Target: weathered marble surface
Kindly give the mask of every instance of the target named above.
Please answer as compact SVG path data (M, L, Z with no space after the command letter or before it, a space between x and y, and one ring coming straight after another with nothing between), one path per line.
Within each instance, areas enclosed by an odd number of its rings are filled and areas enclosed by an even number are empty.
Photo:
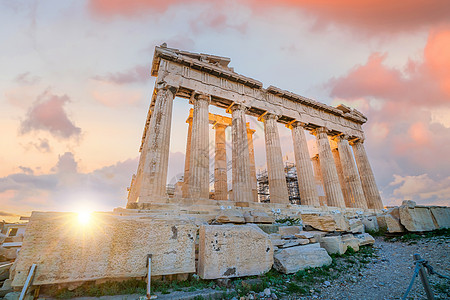
M200 227L199 236L199 250L198 275L204 279L211 279L237 277L256 275L260 275L269 271L273 264L273 245L268 235L255 225L204 225Z
M35 262L38 266L33 284L37 285L84 281L108 278L121 278L142 277L146 276L146 269L147 255L152 253L152 275L159 275L195 272L195 239L197 227L189 221L174 218L162 220L155 219L144 214L140 216L132 215L124 216L108 213L93 213L88 227L80 225L77 214L73 213L33 212L29 222L21 251L16 263L16 272L12 286L17 287L23 286L30 266Z
M288 274L294 273L300 270L305 269L309 267L311 268L318 267L331 264L332 260L325 249L321 248L318 243L301 246L292 247L280 250L274 257L274 268L283 273Z

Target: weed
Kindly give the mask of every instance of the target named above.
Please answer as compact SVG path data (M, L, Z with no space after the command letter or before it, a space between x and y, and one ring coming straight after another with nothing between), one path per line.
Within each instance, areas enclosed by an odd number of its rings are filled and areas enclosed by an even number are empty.
M302 224L302 220L299 218L285 217L287 218L278 219L277 218L276 223L289 225L290 226L295 226L300 225Z

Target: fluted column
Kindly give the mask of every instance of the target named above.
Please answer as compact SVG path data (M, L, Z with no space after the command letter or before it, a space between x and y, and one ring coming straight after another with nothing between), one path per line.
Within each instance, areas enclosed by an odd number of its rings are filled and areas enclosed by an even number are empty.
M297 172L298 184L301 202L302 205L308 205L319 206L320 204L316 185L314 181L314 177L308 149L304 130L300 123L301 122L294 122L290 127L292 131L292 135L294 152L296 168Z
M349 202L345 204L350 207L362 208L364 209L368 208L362 185L352 153L348 140L348 137L344 135L341 135L335 138L339 150L341 163L342 164L343 172L347 187Z
M265 139L267 163L269 185L270 201L272 203L289 203L289 197L287 188L286 177L283 164L281 147L280 142L277 125L278 116L271 114L266 114L262 117L264 124Z
M327 202L329 206L341 207L345 207L345 203L340 185L338 176L327 135L327 131L325 127L321 127L314 130L314 134L316 135L316 139L319 155L325 194L327 198Z
M218 123L214 125L215 133L215 155L214 186L214 191L215 189L214 198L216 200L228 200L227 175L226 147L225 130L227 126L222 124Z
M368 208L377 209L383 209L383 205L379 191L376 184L374 175L367 156L363 143L360 139L351 143L355 157L356 163L359 173L363 190Z
M314 155L311 159L313 165L315 181L316 181L317 189L319 197L319 201L321 207L322 206L328 205L326 197L325 197L323 180L320 163L319 156L318 154Z
M194 97L191 97L191 101L194 105L192 125L191 148L189 167L189 178L188 182L189 188L189 198L200 198L209 199L209 117L208 108L210 100L210 96L203 94L199 94Z
M152 202L166 197L166 188L170 140L171 123L173 102L177 89L176 87L161 84L156 87L157 92L153 112L150 119L150 123L147 132L147 137L145 141L146 155L140 193L138 202Z
M355 206L351 206L351 201L349 196L348 187L347 183L345 179L343 170L343 166L341 162L340 152L337 145L336 141L335 141L329 137L329 140L332 151L332 153L338 176L341 189L346 207L353 207Z
M190 116L185 123L188 123L188 131L186 147L185 162L184 176L184 180L182 190L182 197L184 198L188 198L189 196L189 183L188 185L189 177L189 170L190 156L191 146L192 126L192 119Z
M249 148L250 164L250 170L251 184L253 199L254 202L258 202L257 184L256 173L256 169L255 158L253 142L253 135L256 131L251 129L247 126L247 136Z
M233 196L233 200L237 202L252 202L253 198L251 189L250 166L250 160L246 127L245 110L246 108L242 105L236 104L231 107L232 115L232 161L233 165L232 176Z

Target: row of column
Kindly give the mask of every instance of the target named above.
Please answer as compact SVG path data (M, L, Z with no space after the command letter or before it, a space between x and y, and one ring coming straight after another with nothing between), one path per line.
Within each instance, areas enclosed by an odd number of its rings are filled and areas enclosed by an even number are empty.
M382 203L362 141L357 140L350 143L355 154L356 166L350 149L350 144L346 136L342 135L333 138L336 146L332 152L326 128L320 127L311 132L316 136L323 184L328 206L382 209ZM149 155L144 170L145 195L154 197L164 197L166 185L172 104L175 93L174 87L165 87L158 89L155 104L148 131L150 136L146 139ZM182 193L192 198L209 198L209 110L210 96L202 94L196 94L191 97L190 102L195 106L188 134L185 171L185 183ZM234 201L243 202L253 201L257 199L255 166L253 148L252 133L247 130L245 114L246 107L235 103L230 109L232 116L232 184ZM277 124L277 115L266 113L260 119L264 124L270 197L272 203L289 203L289 200ZM303 126L300 122L293 122L288 126L292 131L292 135L300 196L303 205L319 206L320 202L314 177ZM216 146L215 187L217 199L226 199L227 191L227 175L225 140L225 126L216 125Z

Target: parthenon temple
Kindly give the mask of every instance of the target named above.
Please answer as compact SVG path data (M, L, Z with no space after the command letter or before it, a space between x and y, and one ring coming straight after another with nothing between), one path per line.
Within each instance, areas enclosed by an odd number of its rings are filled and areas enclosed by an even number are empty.
M260 81L236 73L229 65L229 58L205 54L192 53L171 48L164 44L155 48L151 75L157 77L145 126L140 149L140 157L137 174L133 176L129 190L127 207L143 209L175 201L169 198L166 190L173 103L175 97L187 98L193 107L187 114L188 129L184 175L180 194L176 195L177 201L189 200L204 203L210 199L210 184L209 125L212 124L215 131L214 179L214 200L241 203L258 202L257 184L253 143L253 131L249 126L245 116L253 116L263 123L264 130L270 203L290 204L280 141L277 124L281 123L291 130L300 200L300 205L315 207L323 206L343 208L382 209L383 205L364 146L364 134L362 126L368 119L360 112L341 104L335 107L271 86L265 89ZM225 127L231 127L232 145L232 189L228 189L225 131ZM308 151L306 133L315 135L318 155ZM209 113L210 104L222 108L231 116L223 116ZM324 200L319 200L317 181L321 184L325 195Z

